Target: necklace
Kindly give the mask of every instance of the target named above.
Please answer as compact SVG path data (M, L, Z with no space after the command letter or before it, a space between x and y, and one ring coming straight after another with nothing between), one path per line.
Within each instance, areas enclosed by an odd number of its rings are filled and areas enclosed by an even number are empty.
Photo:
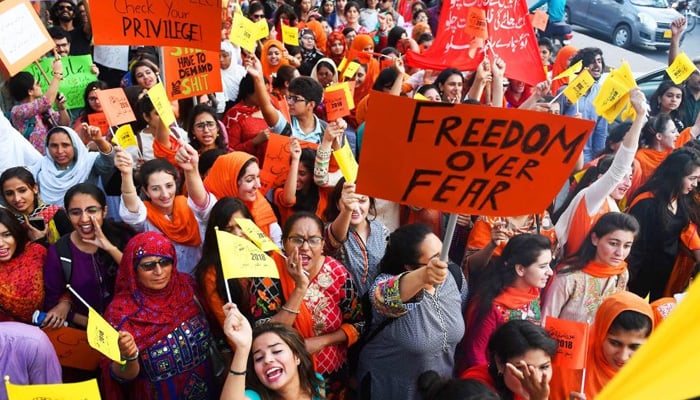
M442 286L436 286L434 294L431 296L433 303L433 305L436 310L440 324L440 326L442 333L442 352L449 352L449 347L447 341L447 331L444 316L442 309L439 304L439 288Z

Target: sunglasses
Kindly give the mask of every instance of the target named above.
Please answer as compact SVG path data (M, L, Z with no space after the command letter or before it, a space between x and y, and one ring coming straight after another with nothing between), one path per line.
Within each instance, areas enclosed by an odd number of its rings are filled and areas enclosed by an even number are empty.
M72 6L68 5L62 5L57 7L57 10L61 11L65 10L72 11L75 9Z
M160 260L145 262L138 265L141 269L147 272L153 271L159 265L162 269L170 267L173 265L173 260L168 258L161 258Z

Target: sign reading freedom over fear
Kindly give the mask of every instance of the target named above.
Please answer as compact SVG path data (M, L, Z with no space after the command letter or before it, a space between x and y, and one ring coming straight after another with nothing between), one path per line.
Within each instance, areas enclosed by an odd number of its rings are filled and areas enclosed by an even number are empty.
M514 216L540 212L548 206L569 175L592 129L594 122L532 111L498 108L484 106L423 102L372 91L356 191L364 194L415 206L450 212L457 212L496 216ZM384 110L393 110L389 115Z
M93 17L93 31L95 44L104 45L128 45L135 44L159 46L178 46L216 51L220 50L221 31L218 22L221 11L221 0L100 0L90 2L90 10ZM212 23L215 16L217 23Z

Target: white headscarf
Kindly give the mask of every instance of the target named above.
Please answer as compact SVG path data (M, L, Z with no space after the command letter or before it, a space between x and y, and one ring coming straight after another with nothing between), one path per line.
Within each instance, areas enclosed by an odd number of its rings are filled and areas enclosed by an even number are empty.
M60 126L52 129L47 133L46 144L47 152L40 162L32 169L40 190L42 199L48 204L63 206L63 198L67 190L73 186L80 183L86 182L91 172L96 160L101 154L98 152L89 152L76 132L71 128L64 126ZM56 131L66 132L72 142L74 151L74 158L68 168L64 170L59 168L53 159L50 154L48 143L51 136Z
M323 57L325 58L320 58L314 66L309 76L318 82L319 82L317 72L319 65L321 62L325 62L331 65L333 70L333 78L332 82L333 84L338 83L339 79L338 75L338 71L334 61L332 59Z
M22 134L15 129L0 110L0 148L3 154L0 158L0 173L7 169L12 167L23 166L29 167L39 162L43 157Z
M237 99L241 80L246 74L245 68L240 65L240 49L227 40L221 41L221 51L229 53L231 56L231 63L228 69L221 69L221 74L224 96L226 100L234 101Z

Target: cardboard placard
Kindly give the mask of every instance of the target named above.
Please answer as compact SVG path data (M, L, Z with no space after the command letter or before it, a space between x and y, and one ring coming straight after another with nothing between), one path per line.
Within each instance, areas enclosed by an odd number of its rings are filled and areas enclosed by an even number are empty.
M108 122L105 114L103 112L99 113L87 114L88 120L88 125L99 127L101 132L103 136L107 137L110 126Z
M48 328L42 329L46 333L54 347L60 363L63 366L85 370L92 371L96 369L102 356L99 352L90 347L87 337L86 331L68 327L63 327L56 329Z
M545 210L567 179L594 125L594 121L547 114L526 110L497 108L485 106L424 102L373 91L372 106L368 110L362 153L362 163L357 180L357 192L405 204L448 212L498 216L524 215Z
M350 111L345 91L342 87L338 87L331 90L325 90L323 102L324 101L327 119L329 121L334 121L342 117L350 115Z
M7 79L19 72L51 50L55 47L54 41L50 37L46 29L28 0L5 0L0 3L0 65L3 74Z
M274 188L283 185L287 177L290 166L291 158L291 154L289 148L290 137L275 134L270 134L268 140L263 165L260 172L261 191L265 193ZM311 148L315 150L319 147L317 144L301 140L298 140L302 148Z
M100 400L101 396L97 382L94 378L87 381L73 383L53 384L17 385L11 383L12 376L5 382L5 386L7 393L7 398L11 400L69 400Z
M220 22L221 6L218 0L163 1L141 0L124 0L104 1L91 1L90 6L94 43L98 45L130 45L134 44L158 46L178 46L216 51L220 50L221 30Z
M84 93L87 85L97 80L97 76L92 74L91 67L93 62L91 55L82 55L80 56L73 56L61 57L63 69L63 79L59 85L59 92L63 93L66 97L67 103L67 109L85 108ZM24 70L33 75L35 79L40 85L45 93L50 83L45 78L36 64L32 64ZM52 69L53 57L41 59L39 63L44 72L52 79Z
M129 55L129 46L123 45L116 45L114 46L94 46L93 55L94 62L104 66L122 71L128 71Z
M558 344L557 352L553 362L556 365L572 369L585 369L586 353L588 345L588 333L589 325L583 322L571 321L547 316L545 322L545 329Z
M221 69L219 67L219 52L175 47L163 47L163 56L164 76L167 96L170 100L174 100L222 91Z
M96 92L97 97L98 97L110 126L116 126L137 120L136 119L129 102L123 89L121 88L112 88L114 89L100 90Z

